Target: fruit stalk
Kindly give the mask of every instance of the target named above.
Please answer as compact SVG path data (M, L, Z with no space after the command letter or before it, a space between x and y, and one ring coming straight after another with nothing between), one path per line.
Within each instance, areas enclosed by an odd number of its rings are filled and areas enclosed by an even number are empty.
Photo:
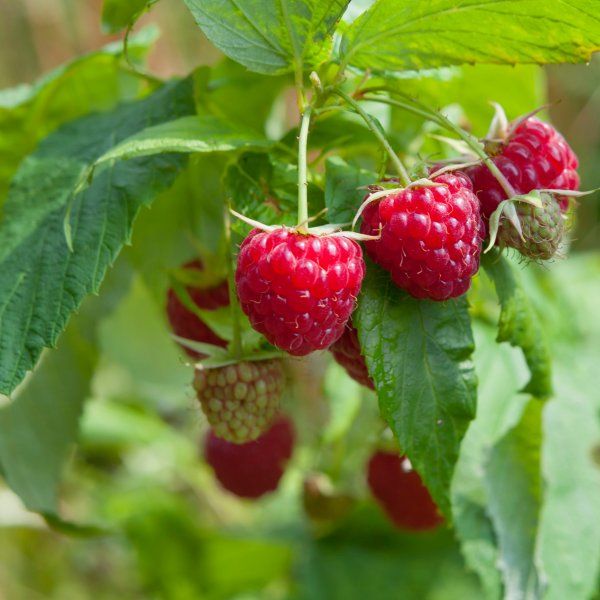
M308 222L308 204L307 191L308 187L307 170L307 145L308 135L311 113L311 106L306 106L302 116L299 136L298 157L298 226L300 230L305 229Z

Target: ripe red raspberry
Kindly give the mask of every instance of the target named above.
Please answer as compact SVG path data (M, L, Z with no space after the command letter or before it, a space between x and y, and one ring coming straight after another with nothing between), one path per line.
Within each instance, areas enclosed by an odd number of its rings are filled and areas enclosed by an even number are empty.
M361 232L375 236L381 228L380 240L364 242L367 252L374 261L390 272L394 282L416 298L428 298L439 301L462 295L469 289L472 277L478 271L483 231L478 200L473 193L469 180L460 173L447 173L436 177L433 181L444 185L432 187L416 187L402 190L368 206L364 211Z
M558 189L577 190L579 186L578 159L573 151L561 135L550 125L531 117L522 122L509 137L495 151L491 151L492 159L514 189L517 194L524 194L536 189ZM501 201L508 198L500 185L486 166L481 164L466 169L465 172L472 182L474 190L481 203L483 215L487 221ZM568 209L568 197L557 197L562 212Z
M218 336L195 314L182 303L173 289L168 289L166 311L172 330L177 336L199 342L226 347L228 342ZM215 310L229 305L228 283L225 281L211 288L198 288L188 287L187 290L192 300L202 310ZM203 266L199 259L183 264L182 268L203 271ZM204 358L204 356L182 345L186 353L194 359Z
M216 435L231 442L241 444L257 438L268 428L278 413L279 405L285 382L285 377L281 361L276 360L248 361L213 369L197 368L194 380L194 387L203 410Z
M292 423L287 417L281 416L266 432L257 439L243 444L234 444L220 438L211 429L205 440L204 453L206 461L210 464L218 481L227 491L244 498L257 498L276 489L283 474L286 465L292 454L295 436Z
M237 290L242 307L255 329L264 335L270 343L295 356L304 356L316 350L327 348L340 337L354 308L364 275L365 268L361 248L356 242L341 236L304 234L285 228L269 232L253 230L241 245L236 272Z
M419 531L435 528L443 521L427 489L423 484L417 472L412 470L409 462L405 457L399 456L395 453L378 451L371 458L368 464L368 483L372 494L390 519L398 528Z
M351 321L349 321L342 336L329 348L335 360L345 369L349 376L362 385L374 390L374 385L372 380L369 375L359 342L357 332Z

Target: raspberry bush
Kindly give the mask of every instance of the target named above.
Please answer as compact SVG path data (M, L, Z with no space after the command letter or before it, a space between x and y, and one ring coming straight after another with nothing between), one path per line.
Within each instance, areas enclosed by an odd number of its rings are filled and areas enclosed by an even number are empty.
M103 0L103 28L123 38L60 67L33 84L0 92L0 430L0 473L9 490L0 490L3 520L33 530L10 538L31 561L50 551L50 567L23 567L1 543L0 589L10 596L101 596L175 598L285 597L378 598L594 598L600 565L599 401L592 379L600 356L597 304L599 275L594 197L575 201L594 185L593 156L579 132L594 136L594 95L557 105L568 86L544 86L544 77L560 77L539 65L581 62L587 84L598 75L591 55L600 48L598 9L591 0L552 2L437 0L433 3L399 0L303 2L178 0L172 2ZM66 552L53 551L70 532L89 536L77 544L76 570L87 581L55 584L54 569ZM173 12L190 27L165 26L166 42L146 61L155 33L136 24L143 14L159 23ZM200 59L170 56L179 45L191 51L195 26L203 63L185 76L168 74ZM2 579L27 571L27 587ZM30 585L28 568L45 581ZM92 587L106 576L110 589Z

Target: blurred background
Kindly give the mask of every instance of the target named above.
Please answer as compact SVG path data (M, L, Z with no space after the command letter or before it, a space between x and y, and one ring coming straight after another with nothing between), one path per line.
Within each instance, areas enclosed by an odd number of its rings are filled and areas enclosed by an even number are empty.
M137 278L118 308L101 326L102 359L82 421L81 445L73 454L62 493L64 513L76 521L90 519L108 529L103 535L69 537L49 529L41 518L24 510L15 494L0 485L0 599L158 598L399 598L464 599L482 597L478 582L465 568L452 532L445 529L415 536L394 531L364 493L364 465L370 449L360 431L375 430L378 417L374 395L349 380L335 364L326 365L324 393L301 377L294 395L315 398L295 413L302 442L277 494L253 504L222 494L199 456L202 420L189 387L189 371L169 337L158 305ZM121 37L105 35L100 29L102 0L0 0L0 89L30 83L58 65ZM600 188L600 85L600 56L588 66L555 66L545 69L551 118L581 158L582 189ZM184 75L197 66L215 64L222 56L204 38L180 0L161 0L135 29L156 23L161 33L149 56L148 70L162 77ZM340 519L333 525L307 518L302 503L303 476L322 461L354 473L347 488L359 498L351 509L344 501L333 507ZM595 198L581 201L573 247L583 258L567 273L563 264L549 276L556 281L572 281L568 301L576 302L583 282L600 274L597 258L589 259L588 251L599 249L600 203ZM327 394L333 419L302 415L302 411L319 410L319 395ZM329 443L325 459L302 443L325 438ZM496 351L482 338L478 353L489 358ZM562 336L571 323L555 322L556 336ZM585 287L591 312L594 294ZM495 384L504 385L502 373L497 373ZM487 378L486 389L492 389L495 382Z

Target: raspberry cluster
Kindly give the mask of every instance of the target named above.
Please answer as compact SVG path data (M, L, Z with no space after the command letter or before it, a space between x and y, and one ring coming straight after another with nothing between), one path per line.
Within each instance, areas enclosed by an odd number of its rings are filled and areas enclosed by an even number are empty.
M173 289L168 289L167 296L166 312L172 330L177 336L195 341L223 347L227 347L227 342L215 334L202 319L184 305ZM191 298L198 308L205 310L215 310L229 305L229 295L227 282L224 281L216 286L208 288L200 288L188 287L187 291ZM193 260L181 266L185 269L203 271L203 265L200 260ZM204 358L204 356L182 345L185 352L194 359Z
M279 405L285 382L285 377L281 361L277 360L243 362L214 369L196 368L194 386L203 411L212 427L216 436L237 444L241 444L257 438L269 427L278 413Z
M263 334L269 342L292 355L301 356L331 346L342 334L355 305L365 271L361 248L356 242L341 236L304 234L287 228L279 228L269 232L253 230L243 242L239 251L236 275L237 289L242 308L256 330Z
M350 321L347 325L343 335L329 348L335 360L345 369L349 376L360 384L370 389L374 390L374 384L368 372L364 357L363 357L356 330Z
M221 438L211 430L205 440L204 451L205 459L211 466L217 479L226 490L240 497L254 499L276 489L293 451L295 434L292 423L286 416L280 416L267 431L255 440L242 444L235 444Z
M514 189L519 194L524 194L536 189L554 189L577 190L579 186L578 165L578 158L565 140L552 126L535 118L531 117L522 121L507 139L502 141L494 150L487 150L493 155L492 159ZM466 169L465 172L472 182L474 190L480 201L484 217L488 219L501 201L507 198L506 194L487 167L481 164ZM568 207L568 198L559 196L557 200L563 213Z
M373 496L395 526L399 528L415 531L421 531L435 528L443 521L427 489L423 484L417 472L412 469L407 458L391 452L378 451L369 459L367 477L369 486Z
M484 229L480 214L479 202L473 192L470 180L460 173L439 175L432 182L439 185L404 189L368 206L363 213L362 232L371 235L381 232L381 239L364 242L367 252L374 261L390 272L394 282L415 297L441 301L464 294L470 287L471 279L478 270Z

